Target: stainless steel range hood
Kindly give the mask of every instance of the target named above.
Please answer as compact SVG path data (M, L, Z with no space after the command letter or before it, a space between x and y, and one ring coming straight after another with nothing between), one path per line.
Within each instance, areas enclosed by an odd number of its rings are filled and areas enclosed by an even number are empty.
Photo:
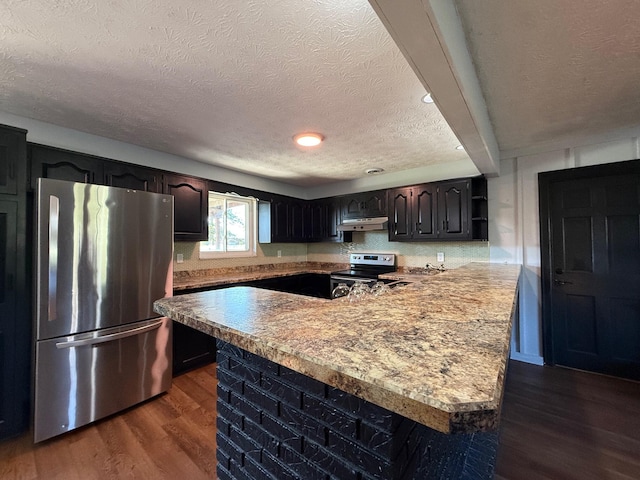
M375 217L373 218L367 218L347 219L343 220L342 224L336 228L340 231L365 231L386 230L388 223L388 217Z

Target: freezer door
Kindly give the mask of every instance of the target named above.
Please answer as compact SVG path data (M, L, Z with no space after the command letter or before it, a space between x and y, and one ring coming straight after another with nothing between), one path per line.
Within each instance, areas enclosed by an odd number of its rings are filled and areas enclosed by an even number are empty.
M151 308L155 300L172 295L173 196L111 187L39 178L37 190L36 261L36 339L40 340L121 325L157 316Z
M171 386L172 372L172 323L170 319L163 317L127 326L36 342L36 356L34 418L34 441L38 442L74 429L129 407L167 390Z

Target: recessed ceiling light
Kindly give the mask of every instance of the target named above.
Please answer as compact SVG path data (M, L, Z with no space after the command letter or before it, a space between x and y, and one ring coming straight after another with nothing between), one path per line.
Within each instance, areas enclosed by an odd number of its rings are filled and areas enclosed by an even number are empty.
M294 142L300 146L307 147L311 147L319 145L324 139L323 135L316 133L300 133L293 137Z
M462 145L458 145L456 148L456 150L464 150L464 146Z
M375 168L370 168L366 170L365 171L366 174L375 175L373 174L378 174L384 172L384 169L379 167L373 167Z
M431 93L426 93L422 98L422 102L429 104L434 103L434 101L431 95Z

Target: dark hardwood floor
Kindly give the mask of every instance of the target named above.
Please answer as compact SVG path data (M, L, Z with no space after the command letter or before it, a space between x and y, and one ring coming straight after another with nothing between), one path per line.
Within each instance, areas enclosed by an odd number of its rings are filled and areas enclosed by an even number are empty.
M640 479L640 383L558 367L542 367L510 361L503 407L496 479L547 479L552 480L565 479L588 480Z
M0 480L18 479L100 480L107 479L164 479L195 480L215 478L215 437L216 391L215 365L209 365L175 378L169 392L123 413L34 446L30 434L0 444Z
M559 368L540 367L512 361L509 367L504 402L496 480L544 479L574 479L579 480L640 479L640 383ZM28 435L0 443L0 479L184 479L215 479L215 367L210 365L176 377L169 393L116 416L35 446Z

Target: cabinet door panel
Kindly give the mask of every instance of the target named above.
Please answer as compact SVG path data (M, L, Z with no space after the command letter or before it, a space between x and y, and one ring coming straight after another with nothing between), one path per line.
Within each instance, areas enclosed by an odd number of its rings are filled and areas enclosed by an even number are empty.
M170 174L164 176L163 193L174 195L174 237L176 241L202 241L207 239L208 186L206 181L197 178Z
M328 207L326 203L319 201L309 202L307 208L307 212L305 216L305 235L308 241L320 241L328 236L328 228L329 228L327 215Z
M271 241L275 242L287 242L290 238L290 203L284 200L273 200L271 207L271 213L272 217L271 221L272 235Z
M204 365L215 362L216 358L216 339L204 333L198 331L192 328L177 322L173 322L173 375L175 376L188 370Z
M20 148L23 148L24 138L25 134L4 129L0 131L0 194L17 195L18 162L23 159L20 154Z
M117 162L105 162L104 169L104 182L106 185L142 191L158 193L162 192L162 185L160 181L161 173L155 170Z
M16 286L17 265L16 261L17 243L17 202L0 201L0 392L0 439L9 436L16 420L17 397L15 389L16 385L14 377L16 357L15 346L15 334L17 293Z
M468 217L470 209L469 198L469 180L464 181L446 182L441 183L438 190L438 203L440 238L453 238L466 239L470 238L469 225Z
M413 230L411 209L412 207L412 188L402 188L400 189L394 189L389 191L390 216L389 217L389 240L394 241L405 241L411 239Z
M99 158L48 147L33 145L30 150L31 154L31 188L35 190L37 178L48 178L83 183L102 183L103 161Z
M350 242L352 239L352 232L342 232L337 229L338 225L340 225L342 216L341 205L341 199L336 197L336 198L327 199L324 201L325 205L325 220L326 232L322 238L323 241L332 242L344 242L342 241Z
M290 222L291 224L289 241L294 242L302 242L306 241L304 228L305 222L305 207L304 202L294 201L290 203Z
M345 219L358 218L362 216L362 212L363 206L361 197L349 197L345 198L342 208L342 218Z
M413 238L416 240L423 240L432 239L437 237L437 212L436 189L435 185L431 184L417 186L413 192L412 207L412 218L415 229Z
M362 196L362 205L363 209L362 214L366 217L379 217L386 216L387 211L386 204L386 191L377 191L373 192L368 192Z

